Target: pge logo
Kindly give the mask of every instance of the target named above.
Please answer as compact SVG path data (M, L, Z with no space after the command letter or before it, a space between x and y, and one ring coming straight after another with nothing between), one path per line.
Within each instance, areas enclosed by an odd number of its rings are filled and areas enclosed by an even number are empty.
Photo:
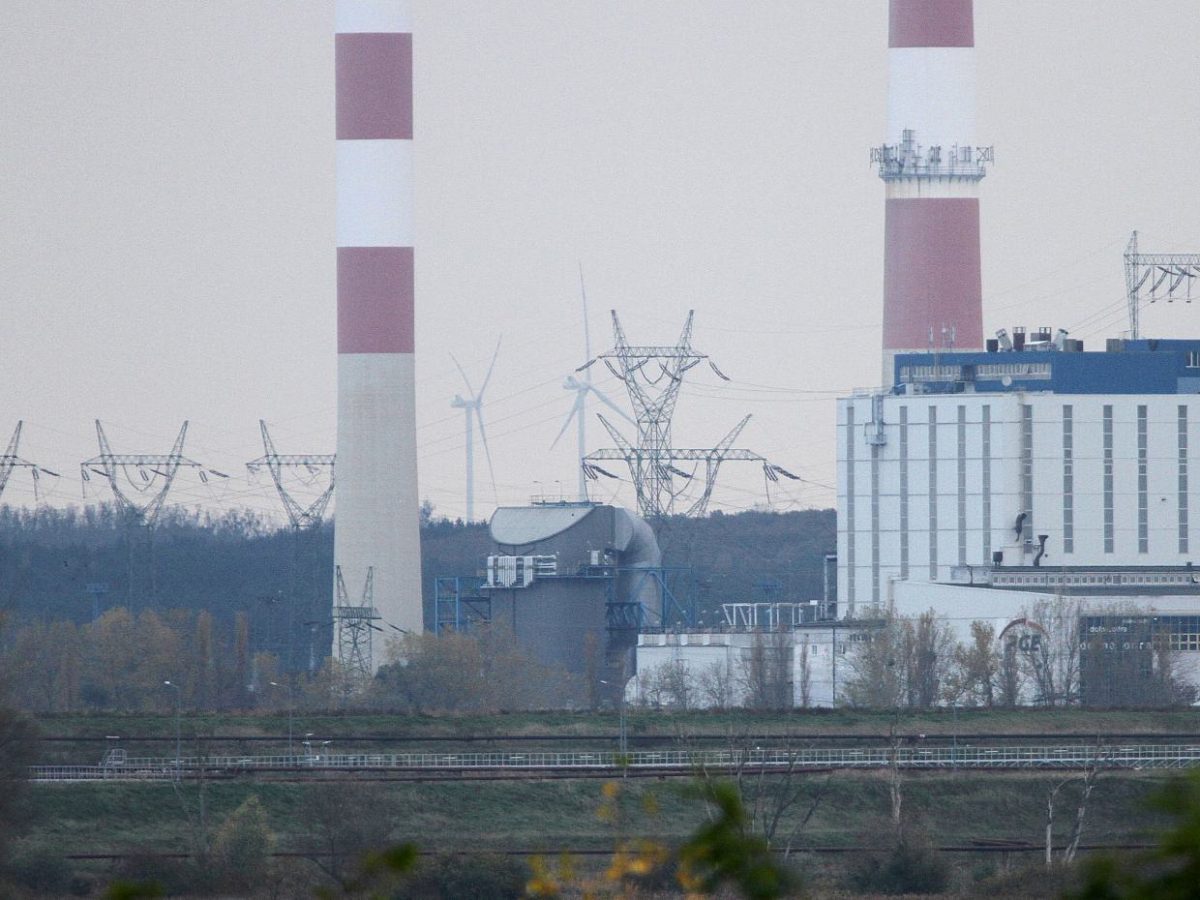
M1046 636L1045 629L1039 624L1026 618L1020 618L1010 622L1000 633L998 640L1002 649L1008 652L1018 651L1022 653L1038 653L1042 651L1046 642Z

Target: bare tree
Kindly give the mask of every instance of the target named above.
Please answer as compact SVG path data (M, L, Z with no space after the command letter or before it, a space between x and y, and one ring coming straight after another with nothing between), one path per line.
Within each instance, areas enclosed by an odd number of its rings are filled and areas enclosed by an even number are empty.
M1068 865L1074 861L1083 833L1088 803L1094 790L1103 762L1107 756L1102 743L1098 739L1094 749L1082 773L1075 773L1051 785L1046 797L1044 836L1045 841L1044 858L1046 868L1051 869L1054 864L1053 840L1056 801L1061 790L1074 782L1081 782L1080 794L1070 835L1061 855L1062 863Z
M947 625L930 610L913 619L885 613L876 626L863 631L850 660L852 675L843 688L852 705L877 708L932 707L943 699L944 688L955 683L953 676L958 650Z
M749 652L741 663L741 680L744 688L746 705L752 708L765 709L778 709L789 708L793 705L791 671L792 642L788 632L781 630L756 632L753 636Z
M995 628L991 623L975 620L970 623L970 644L960 645L955 649L954 698L970 705L991 707L995 704L997 689L1003 694L1005 689L999 686L1003 678L1002 672L1001 653L997 650Z
M730 728L727 737L727 750L731 765L728 776L746 813L745 833L760 836L770 847L781 847L787 856L821 804L829 782L830 774L815 782L806 777L800 765L801 751L790 737L782 749L786 756L782 764L764 765L760 750L761 740L746 729L737 730ZM697 755L698 763L697 770L707 796L711 796L713 790L722 778L706 766L701 755ZM792 828L784 833L779 832L782 824L789 819L793 821ZM803 805L803 810L798 817L792 816ZM772 746L772 754L777 754L780 748ZM714 810L708 809L710 820Z
M345 889L357 873L356 860L368 851L382 848L388 841L392 827L393 805L369 785L324 783L310 786L304 792L298 820L307 826L307 832L300 840L300 851L328 876Z
M1077 703L1079 699L1080 677L1080 619L1084 606L1078 598L1059 596L1049 600L1039 600L1025 613L1025 620L1040 625L1040 635L1032 635L1026 646L1018 648L1023 667L1034 690L1033 702L1048 706L1063 706Z
M899 710L890 724L888 739L888 782L891 822L897 838L901 837L902 829L903 778L899 763L902 738L898 732Z
M864 624L863 630L851 636L852 649L847 659L851 674L843 683L843 694L852 706L874 708L898 708L903 700L903 667L896 665L902 658L902 631L900 621L892 614L882 616L872 624Z
M803 708L808 708L811 704L812 668L811 664L809 638L805 635L799 647L799 657L797 663L797 667L799 698L799 705Z
M1024 686L1024 671L1016 640L1006 641L999 651L997 678L997 702L1002 706L1013 708L1020 703Z
M658 683L658 691L666 705L685 711L691 709L695 704L695 688L692 675L686 663L681 660L674 660L657 667L652 676Z
M701 671L697 679L698 689L705 705L718 709L727 709L735 705L735 678L732 664L728 659L711 663Z

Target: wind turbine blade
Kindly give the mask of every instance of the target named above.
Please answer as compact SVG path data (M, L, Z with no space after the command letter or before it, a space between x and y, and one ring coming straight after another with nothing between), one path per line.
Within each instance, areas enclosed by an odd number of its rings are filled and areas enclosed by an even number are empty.
M502 338L498 338L497 344L488 370L483 383L476 398L481 400L490 380L499 351Z
M582 308L585 343L585 359L592 360L592 355L590 349L590 337L588 317L586 293L582 265L580 260L579 268ZM587 378L590 382L590 371Z
M488 464L489 476L492 485L494 502L498 505L498 497L494 475L494 470L486 435L485 425L483 420L481 407L476 407L475 411L478 422L480 434L480 438Z
M631 417L613 401L597 388L591 386L590 390L606 405L631 424L636 424L635 420Z
M564 435L574 419L581 414L581 407L582 393L580 393L572 407L571 411L566 418L560 431L550 446L552 451L559 441Z
M451 352L450 356L465 383L472 398L476 397L474 390L462 367Z

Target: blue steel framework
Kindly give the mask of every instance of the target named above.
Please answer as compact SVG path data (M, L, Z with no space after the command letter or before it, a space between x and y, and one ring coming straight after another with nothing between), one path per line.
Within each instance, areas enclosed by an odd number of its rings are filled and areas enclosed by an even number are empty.
M473 624L485 623L491 620L491 600L481 589L483 579L476 576L439 576L434 578L435 633L469 630Z

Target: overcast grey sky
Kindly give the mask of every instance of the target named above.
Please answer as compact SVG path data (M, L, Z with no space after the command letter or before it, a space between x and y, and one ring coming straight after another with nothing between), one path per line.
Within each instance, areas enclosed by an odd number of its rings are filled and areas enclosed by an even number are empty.
M755 416L740 442L809 479L773 492L776 509L833 505L835 395L877 379L881 316L883 187L868 165L868 148L884 137L887 0L716 2L416 2L415 49L418 421L421 493L451 517L463 513L463 419L448 403L463 388L448 355L453 351L478 385L498 335L505 338L484 407L501 503L575 485L573 433L548 450L572 401L560 382L583 358L577 263L585 267L595 351L611 342L607 309L617 308L632 341L672 343L689 307L696 310L695 344L734 379L726 385L701 368L684 389L675 426L678 445L709 446L748 411ZM62 473L50 501L79 502L78 461L96 453L92 419L104 420L116 452L166 452L183 418L192 420L186 453L238 478L220 486L181 474L175 501L276 510L266 485L246 485L242 463L260 454L257 418L271 422L281 452L333 452L335 419L334 190L332 3L304 2L177 2L0 0L0 433L25 419L22 455ZM996 145L996 165L981 187L985 332L1016 324L1064 326L1093 345L1125 328L1121 251L1135 226L1145 249L1200 249L1198 189L1200 4L1193 0L976 0L980 143ZM765 502L761 471L729 465L712 507L737 510ZM1200 304L1150 307L1143 315L1143 334L1200 334ZM484 458L477 453L478 511L492 510ZM15 474L4 500L32 503L30 478ZM630 488L602 481L600 496L632 504Z

